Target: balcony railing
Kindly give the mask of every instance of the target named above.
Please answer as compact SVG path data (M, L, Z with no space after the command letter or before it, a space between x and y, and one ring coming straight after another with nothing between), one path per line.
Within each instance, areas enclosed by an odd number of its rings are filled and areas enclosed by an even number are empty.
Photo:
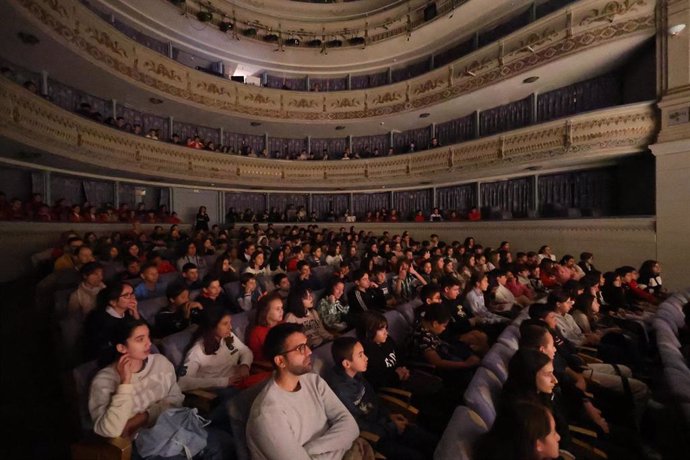
M217 112L254 118L311 122L318 121L360 120L420 109L453 99L577 52L622 38L637 35L653 36L655 29L654 2L624 2L615 8L608 8L606 0L581 1L560 14L551 15L446 66L410 80L373 89L327 93L285 91L244 85L198 72L191 72L184 66L136 43L110 27L75 0L63 0L60 8L30 0L11 0L47 31L86 59L133 83L142 84L158 94Z
M403 187L432 182L441 186L475 178L508 173L525 167L552 166L561 162L587 162L645 150L657 132L657 116L652 103L641 103L600 110L480 139L418 153L366 160L306 162L251 158L195 150L120 132L62 109L4 78L0 78L0 136L70 161L135 175L187 182L268 189L373 190L385 187Z

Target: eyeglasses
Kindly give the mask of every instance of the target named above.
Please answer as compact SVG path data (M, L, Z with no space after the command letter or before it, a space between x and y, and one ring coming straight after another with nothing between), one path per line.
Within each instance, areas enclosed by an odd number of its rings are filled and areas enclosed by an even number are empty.
M298 351L300 354L305 355L308 349L309 350L310 349L307 343L306 342L301 344L300 344L294 348L285 351L280 353L280 355L285 355L295 351Z
M118 297L123 298L131 298L135 297L135 293L132 291L130 291L130 292L122 294Z

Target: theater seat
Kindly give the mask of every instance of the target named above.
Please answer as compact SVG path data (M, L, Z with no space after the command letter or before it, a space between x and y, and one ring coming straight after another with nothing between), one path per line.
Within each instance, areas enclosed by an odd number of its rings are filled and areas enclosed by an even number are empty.
M488 431L488 427L479 415L467 407L463 406L458 406L455 410L452 417L442 435L434 454L434 460L471 460L471 451L474 441L481 435Z
M184 352L192 338L193 334L196 329L196 325L193 325L184 330L168 336L162 339L160 345L163 353L173 365L176 370L178 369L183 362L184 358Z
M168 302L165 296L158 297L149 299L138 302L138 309L140 314L145 321L151 326L155 326L155 318L157 313L161 310L167 306Z
M415 299L408 302L396 306L396 310L402 314L402 315L408 323L408 324L413 325L415 320L415 309L423 303L420 299Z
M410 325L408 323L401 313L395 310L385 312L384 316L386 317L388 324L388 332L390 337L395 341L398 346L403 346L407 338L411 331Z
M507 379L508 375L508 365L509 361L515 352L515 350L502 343L496 343L490 350L482 360L481 365L495 374L503 385Z
M232 320L232 330L235 335L245 344L247 344L247 335L250 324L250 316L249 312L242 312L231 316Z
M314 349L311 356L313 368L313 371L323 377L333 368L334 364L331 351L332 347L332 342L329 342Z
M467 406L478 414L489 428L493 423L496 416L495 404L502 388L502 384L498 377L486 368L480 367L474 375L464 395L464 399Z
M507 326L499 336L497 340L498 343L501 343L515 351L518 349L519 341L519 329L516 325Z
M241 392L233 397L229 404L229 417L234 440L236 455L237 460L250 460L250 454L247 443L246 436L246 427L249 417L252 405L254 401L264 388L273 379L268 379Z

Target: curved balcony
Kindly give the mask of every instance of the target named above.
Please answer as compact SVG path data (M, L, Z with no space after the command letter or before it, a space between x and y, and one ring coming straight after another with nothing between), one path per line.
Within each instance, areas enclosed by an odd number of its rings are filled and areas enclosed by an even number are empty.
M451 102L462 96L512 78L518 78L526 72L580 52L623 39L636 37L642 40L654 34L655 28L653 4L633 2L611 9L605 5L612 3L598 0L578 3L567 14L550 16L507 37L499 43L488 46L447 66L411 80L374 89L333 93L320 93L273 90L235 83L194 71L134 42L110 27L74 0L63 0L59 2L40 2L33 0L12 0L13 4L43 30L84 58L131 83L175 100L224 114L278 121L305 122L359 121L411 112L435 105ZM65 5L70 7L69 15Z
M418 153L366 160L302 162L248 158L194 150L122 133L64 110L3 78L0 82L0 135L7 140L4 152L15 159L38 158L47 165L61 165L69 168L93 170L152 180L173 180L183 183L280 190L294 189L343 190L360 191L387 188L449 184L497 174L514 173L522 169L583 163L646 150L656 133L657 117L652 103L633 104L593 112L481 139ZM27 152L27 146L39 152Z

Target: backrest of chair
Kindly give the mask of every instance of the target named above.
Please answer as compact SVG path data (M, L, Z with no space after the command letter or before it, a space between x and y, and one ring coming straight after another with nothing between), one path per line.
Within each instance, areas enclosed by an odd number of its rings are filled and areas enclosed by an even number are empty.
M413 325L415 320L415 312L416 308L420 306L423 302L419 299L415 299L408 302L401 304L396 307L396 310L402 314L405 319L408 323L408 324Z
M156 314L167 305L167 298L164 296L143 300L139 302L137 307L139 312L142 317L149 325L154 326Z
M658 317L654 318L652 323L656 334L657 343L660 347L663 344L667 344L671 345L676 348L680 348L680 342L675 331L675 329L669 322L662 318Z
M332 347L332 342L328 342L314 349L312 355L311 354L313 371L323 377L330 371L334 364L331 351Z
M165 273L160 275L159 277L159 281L166 289L169 284L170 284L180 279L180 274L177 272L168 272L170 273Z
M228 298L232 300L232 301L236 301L239 296L240 296L241 292L241 285L239 281L235 281L227 283L223 286L223 289Z
M517 350L519 345L519 338L520 336L518 327L514 325L509 325L511 326L506 327L503 331L499 336L497 342L505 345L514 350Z
M667 301L667 302L662 303L657 312L657 314L664 312L668 312L668 318L671 318L677 328L683 328L685 321L685 316L682 310L682 305L680 305L680 302L675 299L677 301L675 304Z
M231 316L232 320L232 330L235 335L240 339L240 341L246 344L247 342L247 334L249 329L250 323L250 316L249 312L240 312L242 313L235 314Z
M212 255L207 255L203 256L204 259L207 266L209 271L214 265L216 261L219 256L219 254L214 254Z
M234 396L229 403L229 415L234 442L236 452L237 456L237 460L250 460L250 455L246 439L246 426L255 399L272 379L270 378L262 382L258 383Z
M72 370L72 374L78 407L81 428L85 431L89 431L93 428L93 423L88 409L89 391L90 384L99 369L95 360L80 365Z
M489 428L493 424L496 414L495 403L500 394L502 384L498 377L486 368L480 367L476 372L471 381L464 395L464 399L467 406L478 414Z
M68 309L69 298L72 292L76 290L73 288L69 288L67 289L62 289L55 292L53 296L54 302L54 311L57 317L62 317L67 315Z
M471 449L474 442L480 435L486 433L488 429L487 425L478 414L467 407L463 406L458 406L455 410L451 419L446 427L434 453L434 460L471 460Z
M411 328L403 315L399 312L395 310L390 310L384 314L388 323L388 335L400 346L404 345L411 331Z
M313 277L314 275L321 283L325 285L331 277L333 272L333 267L326 265L315 267L311 269Z
M166 337L161 340L161 345L162 351L165 356L173 365L175 369L178 369L183 362L185 350L192 338L193 334L196 329L196 326L190 326L189 328Z
M667 309L659 309L656 314L653 320L653 324L659 324L660 321L665 323L671 330L674 336L678 336L679 328L674 317L673 313Z
M481 365L495 374L503 385L507 379L508 375L508 363L515 351L506 345L500 342L495 344L482 360Z

